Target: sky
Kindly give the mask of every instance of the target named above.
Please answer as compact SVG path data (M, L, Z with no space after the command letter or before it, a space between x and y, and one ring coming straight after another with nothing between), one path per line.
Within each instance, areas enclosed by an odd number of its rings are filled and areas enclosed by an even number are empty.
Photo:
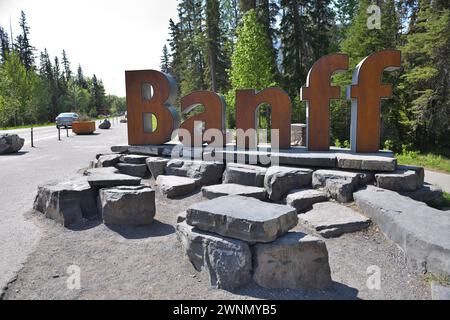
M79 63L82 67L84 74L92 77L93 74L102 79L107 93L125 97L125 70L154 69L160 69L160 60L163 47L168 37L169 18L177 21L176 0L44 0L0 0L0 25L10 33L10 17L14 38L20 31L18 23L21 9L25 12L30 29L30 42L37 49L36 56L46 47L51 57L60 56L64 48L70 61L72 71L76 72Z

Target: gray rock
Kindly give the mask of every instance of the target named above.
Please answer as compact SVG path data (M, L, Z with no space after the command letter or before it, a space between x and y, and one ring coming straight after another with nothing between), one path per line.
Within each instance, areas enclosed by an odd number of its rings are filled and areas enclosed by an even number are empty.
M195 179L183 177L166 175L159 175L157 179L156 178L156 183L159 187L161 191L166 197L171 198L183 196L192 192L196 189L197 185L197 180Z
M107 119L106 119L99 125L99 129L110 129L111 127L111 122Z
M264 177L267 169L262 167L250 165L241 164L237 163L227 163L225 171L223 175L223 183L233 183L250 186L260 187L264 187Z
M170 156L172 152L172 149L178 144L173 144L165 143L167 144L157 145L138 145L128 146L127 151L131 154L136 154L152 156L158 156L165 155Z
M48 218L52 219L65 226L71 226L81 223L83 218L89 219L95 217L98 213L96 203L96 191L90 187L85 178L76 178L64 182L52 181L38 187L38 191L34 203L33 208L42 213Z
M424 272L426 271L434 273L450 275L450 215L446 212L431 208L421 202L416 201L392 191L371 186L368 186L367 189L358 191L354 195L356 203L362 212L371 218L372 221L377 224L379 228L385 235L402 248L409 260L414 266L418 267Z
M290 232L275 241L267 244L256 244L254 247L254 271L253 278L257 284L265 288L274 289L278 288L285 289L326 289L332 287L332 282L328 258L328 253L325 242L315 237L299 232Z
M412 170L418 175L420 185L422 185L424 184L425 172L424 168L419 166L411 165L400 165L396 167L398 168L396 169L405 171Z
M221 184L209 186L202 187L202 193L204 197L208 199L212 199L223 196L232 195L238 195L255 198L261 200L266 200L266 191L264 188L242 185L229 183L224 183L226 184Z
M438 283L434 281L432 281L431 286L431 290L432 300L446 300L446 301L450 300L450 286L445 286Z
M113 167L102 167L100 168L89 168L91 169L84 170L83 175L86 176L90 176L96 174L112 174L119 173L119 171L117 168Z
M128 155L123 155L120 157L120 161L124 163L131 164L146 164L146 160L148 157L149 156L141 155L136 155L126 154Z
M289 193L286 198L286 204L294 207L297 211L299 213L305 212L312 209L313 204L321 202L328 201L328 197L326 193L322 191L318 190L310 189L305 189L301 190L294 190Z
M101 215L105 224L141 225L144 225L152 223L156 210L155 203L155 191L146 186L117 186L119 187L101 189L99 192L98 204Z
M425 183L423 187L417 190L408 192L400 192L400 194L407 196L415 200L423 202L431 206L436 206L438 207L442 205L444 201L442 189L438 186Z
M177 237L181 244L189 260L197 271L206 271L209 275L211 286L223 289L233 289L244 286L251 281L252 267L252 258L249 246L243 241L232 239L210 234L199 230L183 222L177 224L176 228L177 232Z
M110 148L112 152L121 153L127 153L128 151L128 147L130 146L113 146Z
M264 186L267 192L269 199L276 201L280 200L292 190L311 185L312 175L312 169L306 169L287 167L276 166L272 166L267 169L264 180Z
M171 159L159 157L148 157L146 161L147 166L150 172L154 179L155 179L160 175L164 175L167 164L170 160Z
M167 164L165 171L166 175L171 175L185 177L195 179L198 181L199 185L209 185L219 183L221 179L224 168L224 164L222 163L210 161L193 160L175 159L171 159Z
M336 166L336 157L335 153L308 152L306 149L299 152L295 148L285 150L280 150L280 152L272 152L270 157L279 163L279 164L286 165L302 167L330 167L332 168Z
M105 188L119 186L135 186L140 185L141 181L140 178L122 174L114 173L105 173L95 173L88 176L87 180L91 187L101 188Z
M359 154L357 155L345 153L339 153L336 155L337 161L337 168L360 170L375 171L395 171L397 163L397 159L389 156L361 155Z
M138 164L122 163L118 163L116 166L120 173L136 177L143 177L147 175L148 169L146 164Z
M190 225L194 226L204 231L213 232L223 236L234 238L250 242L269 242L273 241L278 237L287 232L297 224L298 220L295 209L289 206L263 202L253 198L238 196L225 196L218 198L198 203L191 205L187 210L186 222Z
M319 188L323 187L325 192L334 199L339 202L351 202L353 199L353 192L364 185L366 183L371 180L373 174L366 173L331 170L318 170L313 173L312 180L312 184L314 188Z
M422 187L421 182L421 177L413 170L397 170L393 173L380 173L375 175L376 182L376 186L385 189L396 191L414 191Z
M19 137L17 134L0 134L0 154L3 154L16 153L21 150L24 144L24 139Z
M315 232L326 238L337 237L343 234L362 230L366 228L370 225L371 220L350 208L333 202L314 203L312 210L304 214L299 215L299 222Z
M96 165L97 168L108 167L112 167L118 164L119 161L121 156L120 154L108 154L106 155L101 155L98 159Z

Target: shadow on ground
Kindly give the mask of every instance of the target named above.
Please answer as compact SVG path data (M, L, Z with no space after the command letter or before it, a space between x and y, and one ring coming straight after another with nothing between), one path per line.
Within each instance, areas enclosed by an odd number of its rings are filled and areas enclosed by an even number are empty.
M117 233L123 237L127 239L143 239L153 237L159 237L168 235L174 233L176 229L172 225L160 222L161 221L154 220L152 224L147 226L137 226L115 225L106 225L109 229Z

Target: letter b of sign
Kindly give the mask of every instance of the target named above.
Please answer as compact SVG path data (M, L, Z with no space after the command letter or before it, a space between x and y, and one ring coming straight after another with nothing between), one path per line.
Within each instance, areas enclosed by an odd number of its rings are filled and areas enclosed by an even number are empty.
M176 82L170 75L153 70L143 70L139 71L126 71L126 88L128 120L128 141L130 145L151 144L161 144L170 141L173 130L178 129L180 122L179 116L173 104L176 98L177 90ZM154 130L152 123L152 113L156 118L158 124Z

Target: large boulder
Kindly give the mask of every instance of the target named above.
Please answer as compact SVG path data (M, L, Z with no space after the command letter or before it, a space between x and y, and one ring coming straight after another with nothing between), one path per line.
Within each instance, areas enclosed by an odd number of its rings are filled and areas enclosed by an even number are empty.
M52 181L39 186L37 194L34 203L33 208L42 213L48 218L52 219L64 226L70 226L78 224L82 222L83 218L90 219L97 216L96 196L96 192L89 184L84 177L62 182Z
M354 195L355 201L361 211L372 219L383 233L394 242L403 249L409 261L424 272L440 273L450 275L450 215L446 212L432 208L421 202L416 201L401 195L396 192L371 186L369 186L364 190L357 191Z
M16 153L21 150L24 144L24 139L19 137L17 134L0 134L0 154L3 154Z
M209 275L211 286L228 290L237 288L245 285L251 280L252 274L252 258L250 249L247 243L242 241L204 232L186 224L186 222L179 222L176 227L177 237L181 244L189 260L197 271L206 271Z
M423 177L414 170L407 168L402 168L392 173L380 173L375 175L376 182L376 186L385 189L402 192L403 191L414 191L422 187L423 182Z
M312 210L304 214L299 215L299 222L308 228L326 238L337 237L345 233L355 232L367 228L370 224L371 220L350 208L334 202L323 202L314 204Z
M297 213L301 213L312 209L313 204L320 202L328 201L328 197L326 193L322 191L313 189L304 189L302 190L294 190L289 193L286 198L286 204L294 207L297 211Z
M104 119L102 123L99 125L99 129L110 129L111 127L111 123L108 119Z
M173 198L186 195L192 192L196 189L198 183L196 179L189 178L176 176L164 175L159 175L157 179L156 178L156 183L161 191L163 195L169 198Z
M98 203L99 210L105 224L141 225L144 225L152 223L156 210L155 203L155 191L146 186L117 186L119 187L101 189L99 192Z
M235 184L230 184L226 183L224 184L220 184L216 185L206 186L202 188L202 193L204 197L208 199L212 199L223 196L232 195L237 195L255 198L261 200L266 200L266 190L263 188L243 185Z
M136 177L143 177L147 175L148 169L146 164L138 164L122 163L118 163L116 166L120 173Z
M369 183L373 178L373 174L362 172L354 172L334 170L318 170L313 173L312 180L312 184L314 188L323 188L328 195L339 202L351 202L353 199L353 192L359 188Z
M303 187L310 186L312 178L312 169L305 169L289 167L273 166L268 168L264 179L264 186L267 192L269 199L276 201L280 200L289 193L289 191Z
M234 238L250 242L271 242L297 225L298 220L296 210L290 206L268 203L252 198L240 196L225 196L218 198L198 203L191 205L187 210L186 222L190 225L194 226L201 230L209 232L213 232L223 236Z
M266 173L267 169L262 167L250 165L235 163L227 163L225 171L223 175L223 183L232 183L250 186L260 187L264 187L264 177Z
M146 163L149 170L153 178L156 180L159 175L164 175L167 164L170 160L171 159L159 157L150 157L146 159Z
M207 185L216 184L220 182L224 168L224 164L219 162L207 161L195 160L173 159L167 163L165 170L165 175L171 175L185 177L195 179L201 185Z
M280 288L285 289L326 289L332 287L332 282L327 250L325 242L315 237L299 232L290 232L274 241L266 244L256 244L254 247L254 271L253 278L257 284L265 288L274 289Z
M397 159L387 155L386 156L374 155L363 155L359 154L357 155L345 153L340 153L336 155L337 161L337 167L344 169L360 170L375 171L395 171L397 163Z

